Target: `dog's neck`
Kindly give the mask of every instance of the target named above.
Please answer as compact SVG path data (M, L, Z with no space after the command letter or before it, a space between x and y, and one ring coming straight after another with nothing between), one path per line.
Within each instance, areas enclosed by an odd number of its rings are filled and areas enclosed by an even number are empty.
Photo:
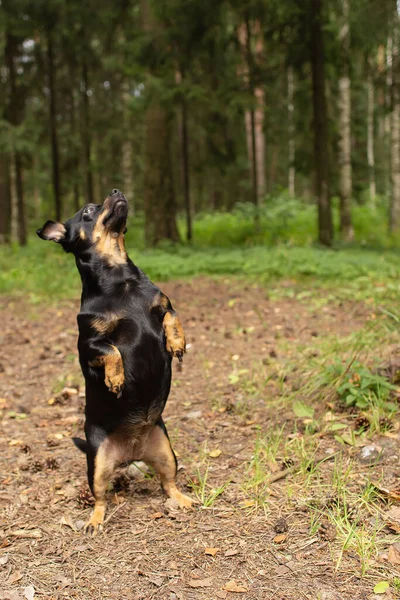
M106 293L111 296L114 292L117 298L119 294L123 295L136 286L140 278L140 271L136 266L129 258L122 264L110 266L106 259L92 252L88 252L76 257L76 264L81 277L82 285L82 302L95 296L100 293Z

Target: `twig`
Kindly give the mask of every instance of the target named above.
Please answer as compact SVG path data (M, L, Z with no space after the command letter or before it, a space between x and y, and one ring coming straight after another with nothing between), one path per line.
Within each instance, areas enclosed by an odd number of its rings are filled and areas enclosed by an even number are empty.
M119 504L109 516L105 519L104 524L104 525L108 523L109 521L120 509L121 508L126 505L126 502L122 502L124 503Z

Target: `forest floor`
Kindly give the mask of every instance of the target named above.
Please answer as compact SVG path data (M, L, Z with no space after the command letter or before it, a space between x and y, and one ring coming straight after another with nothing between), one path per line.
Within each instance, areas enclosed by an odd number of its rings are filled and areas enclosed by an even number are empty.
M103 533L92 539L81 532L90 512L84 456L71 443L71 436L83 434L84 389L76 351L78 301L69 300L53 305L27 303L21 299L2 297L1 322L0 398L0 599L129 599L186 600L230 598L288 600L400 598L400 491L398 391L396 381L400 361L397 320L367 301L341 301L321 290L311 293L304 288L288 297L291 281L283 281L273 290L231 278L199 278L161 285L180 314L187 335L188 351L182 366L174 363L173 385L164 416L180 465L178 480L180 488L200 501L193 511L177 511L167 503L156 479L129 471L119 474L109 494L108 519Z

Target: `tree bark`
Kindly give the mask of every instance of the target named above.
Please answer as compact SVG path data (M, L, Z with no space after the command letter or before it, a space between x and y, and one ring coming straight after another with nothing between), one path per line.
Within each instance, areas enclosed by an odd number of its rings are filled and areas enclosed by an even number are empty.
M128 81L123 82L122 95L122 99L124 115L124 123L125 133L122 148L122 169L124 185L123 190L124 194L128 201L130 208L131 217L134 209L134 192L133 169L132 129L130 101L131 97L130 89Z
M170 145L170 126L166 110L158 104L154 103L148 108L145 119L146 132L145 145L144 188L145 236L147 245L154 246L163 240L180 241L176 221L176 205L173 187Z
M182 168L183 191L186 219L186 238L188 242L192 241L193 234L192 231L192 210L190 188L190 172L189 149L188 119L186 98L182 95L181 108L181 115L180 130L181 146Z
M89 91L88 76L88 69L86 61L84 59L82 66L82 82L83 86L82 93L82 114L83 118L82 137L82 141L85 163L85 172L87 201L94 204L93 185L93 179L91 166L91 140L90 117L90 111L88 91Z
M339 32L340 52L341 57L340 62L341 67L339 81L339 130L340 134L339 141L339 178L340 200L340 227L341 235L344 241L349 242L354 239L354 233L351 214L352 184L351 143L351 95L350 72L350 35L349 18L350 0L341 0L342 8L342 21Z
M371 64L367 58L367 72L368 70L367 79L367 154L369 177L369 199L371 206L375 206L376 189L375 174L375 164L374 141L374 82Z
M16 47L18 42L16 37L8 33L6 37L5 58L9 76L10 94L10 103L7 118L12 125L16 126L20 124L23 105L22 92L17 88L16 72L14 60ZM22 162L20 152L15 148L13 154L13 167L15 175L15 182L16 204L17 213L15 221L17 226L17 237L20 245L25 245L27 241L25 210L23 187Z
M0 244L8 243L11 239L11 193L9 175L9 162L8 155L4 153L0 153Z
M389 225L390 232L397 233L400 228L400 88L399 90L400 83L399 70L400 66L399 55L399 19L396 12L394 20L392 47L392 88L391 127L391 181L392 185L390 206Z
M53 49L53 41L51 31L47 30L47 60L48 74L49 96L49 119L52 159L52 178L55 207L56 221L62 221L62 206L60 180L59 153L57 127L57 108L56 103L55 80L54 54Z
M295 197L295 167L294 163L295 159L295 134L294 111L294 78L293 67L289 66L287 72L287 93L288 125L288 188L289 196L293 198Z
M310 0L311 16L311 42L310 47L311 55L312 77L313 115L315 165L316 177L316 191L318 206L318 220L319 240L323 245L330 246L333 241L333 231L331 203L329 189L329 164L327 108L325 90L325 65L324 44L322 28L322 0Z

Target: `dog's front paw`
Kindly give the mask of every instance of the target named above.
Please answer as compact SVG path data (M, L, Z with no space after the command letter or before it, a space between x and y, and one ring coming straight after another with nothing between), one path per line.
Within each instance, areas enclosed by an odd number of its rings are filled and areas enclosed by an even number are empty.
M177 339L167 339L166 348L169 353L174 357L178 358L179 362L182 362L183 356L185 352L186 347L184 338L183 340L179 338Z
M124 386L124 373L117 373L110 375L106 372L105 383L106 385L111 392L117 395L118 398L121 397Z
M84 526L84 530L85 534L90 535L88 536L94 537L103 530L104 515L96 514L96 511L94 511L89 520Z

